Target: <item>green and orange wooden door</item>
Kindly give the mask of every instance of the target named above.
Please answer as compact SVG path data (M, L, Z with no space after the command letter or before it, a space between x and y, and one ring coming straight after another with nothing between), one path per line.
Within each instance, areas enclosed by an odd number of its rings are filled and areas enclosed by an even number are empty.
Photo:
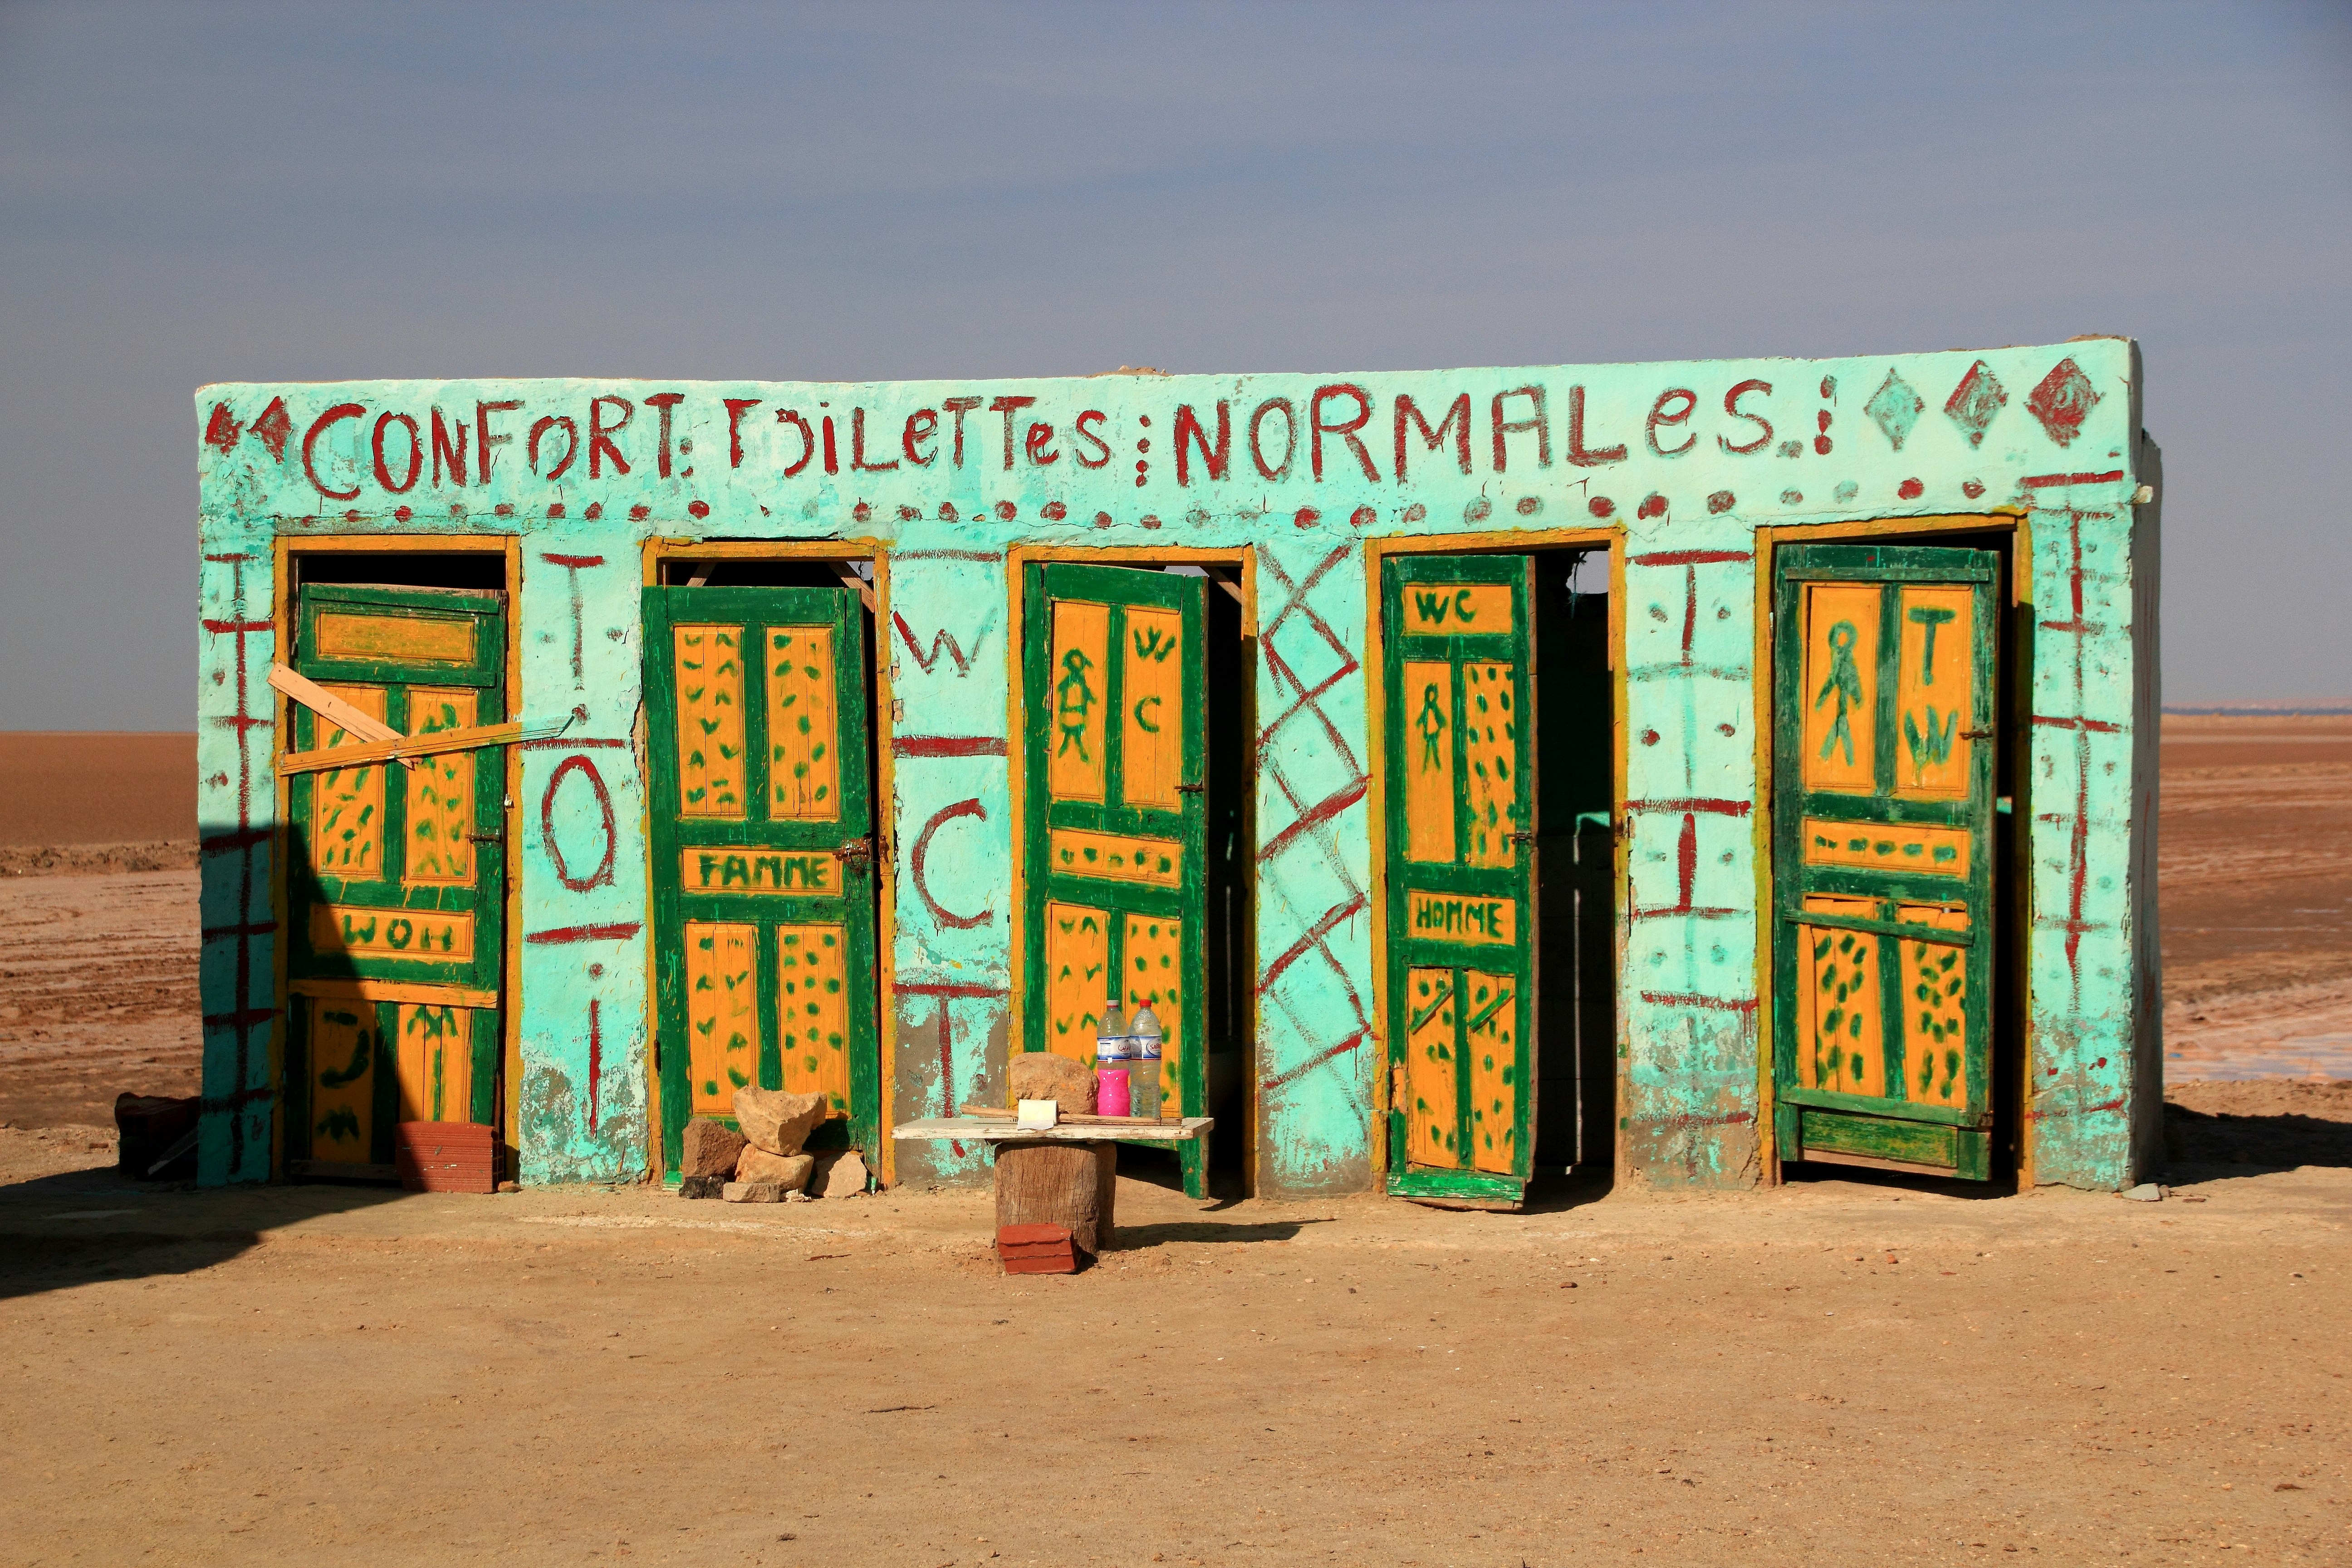
M1206 780L1203 578L1122 567L1053 562L1025 568L1024 670L1025 848L1024 1049L1056 1051L1091 1065L1103 1005L1115 994L1127 1015L1149 1004L1163 1027L1162 1096L1167 1111L1202 1115L1206 1102ZM1205 1152L1198 1142L1181 1146L1186 1192L1205 1193Z
M665 1166L677 1168L687 1121L702 1116L732 1123L734 1090L747 1085L825 1094L832 1109L809 1147L858 1147L873 1156L879 1130L875 851L865 616L846 589L698 587L644 589L658 1068Z
M294 774L287 780L290 855L289 980L291 1047L287 1081L289 1158L341 1167L389 1167L394 1124L413 1120L494 1123L499 1111L499 1005L506 863L502 837L503 753L494 749L431 754L413 761ZM314 584L299 591L293 638L293 668L404 734L495 725L506 717L503 596L489 591L402 589ZM344 730L292 703L289 751L307 752L354 743Z
M1983 1179L1990 1173L1996 634L2000 557L1990 552L1947 547L1819 544L1784 547L1775 556L1774 1039L1777 1141L1784 1160L1825 1153Z
M1531 679L1534 643L1528 556L1394 557L1383 563L1388 1035L1390 1082L1388 1191L1397 1195L1516 1204L1531 1174L1536 1110L1533 1060L1536 843Z

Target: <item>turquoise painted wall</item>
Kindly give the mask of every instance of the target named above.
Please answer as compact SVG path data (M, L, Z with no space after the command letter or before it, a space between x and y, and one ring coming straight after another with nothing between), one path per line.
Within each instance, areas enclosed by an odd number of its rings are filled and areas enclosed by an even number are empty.
M1333 1192L1366 1187L1374 1079L1364 660L1365 538L1604 524L1622 530L1631 871L1623 931L1621 1105L1629 1167L1656 1185L1744 1185L1759 1175L1754 529L2022 508L2032 529L2030 1072L2037 1178L2107 1188L2138 1174L2158 1072L2153 1044L2153 507L2133 504L2145 476L2134 344L2100 338L2054 346L1844 359L1308 375L1119 377L992 383L473 381L211 386L200 392L200 817L205 837L205 1181L258 1180L268 1173L272 973L270 617L274 541L367 531L515 533L523 542L521 717L542 740L524 752L520 1128L526 1181L629 1180L646 1164L646 848L633 735L640 708L639 550L646 538L880 538L893 552L885 649L895 676L896 1115L927 1114L987 1091L1003 1067L1009 980L1012 825L1003 755L943 755L924 738L1004 739L1008 616L1003 554L1010 544L1254 546L1258 564L1259 1176L1265 1191ZM973 1161L902 1151L901 1177L971 1179Z

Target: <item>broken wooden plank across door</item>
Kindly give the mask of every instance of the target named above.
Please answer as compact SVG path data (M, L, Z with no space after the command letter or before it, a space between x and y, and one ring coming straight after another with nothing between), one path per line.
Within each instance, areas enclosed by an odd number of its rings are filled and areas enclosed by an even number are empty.
M287 1084L289 1159L390 1174L393 1124L404 1121L495 1121L498 1114L505 877L502 753L494 750L433 753L405 767L379 763L291 775L288 784L290 1042ZM499 724L506 717L504 600L496 592L307 584L300 590L294 633L293 669L403 735ZM289 752L341 748L354 738L300 704L289 704Z
M658 1067L665 1168L677 1170L687 1121L704 1116L733 1123L733 1091L748 1085L826 1094L831 1107L810 1148L856 1147L875 1157L879 1129L875 853L865 618L856 598L843 588L646 588L643 592L650 763Z
M1983 1179L1990 1174L1990 1032L1996 946L1993 903L1997 554L1971 549L1896 545L1785 546L1776 556L1774 906L1776 1136L1784 1160L1827 1156Z
M1024 1049L1056 1051L1092 1066L1102 1006L1115 994L1127 1016L1149 1004L1163 1027L1162 1096L1167 1112L1205 1115L1207 1086L1204 579L1149 570L1055 562L1026 567L1024 646L1025 866ZM1197 1141L1181 1146L1186 1193L1205 1195L1206 1147Z
M1534 647L1528 556L1427 556L1394 557L1383 562L1389 1045L1391 1086L1389 1192L1400 1195L1517 1205L1531 1174L1536 1109L1532 1066L1535 840L1531 674Z

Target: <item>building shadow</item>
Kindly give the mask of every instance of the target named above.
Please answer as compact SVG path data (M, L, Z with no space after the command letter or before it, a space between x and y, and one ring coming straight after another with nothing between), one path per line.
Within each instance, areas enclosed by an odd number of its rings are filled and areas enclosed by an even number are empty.
M1139 1250L1171 1243L1231 1244L1290 1241L1309 1225L1335 1223L1331 1218L1311 1218L1299 1220L1222 1222L1211 1218L1136 1224L1117 1223L1115 1250L1123 1252Z
M256 1184L199 1190L191 1183L142 1182L108 1166L57 1173L0 1185L0 1301L104 1281L185 1275L231 1260L255 1247L268 1231L310 1218L382 1206L410 1195L399 1188L373 1184L315 1182L296 1185Z
M1821 1162L1796 1161L1782 1165L1783 1184L1791 1187L1838 1184L1854 1186L1977 1201L2014 1197L2020 1190L2014 1173L2001 1173L1987 1180L1964 1179L1892 1170L1881 1170Z
M1568 1213L1608 1198L1615 1187L1614 1170L1608 1161L1601 1160L1536 1176L1527 1185L1521 1212L1529 1215L1553 1215Z
M2302 1166L2352 1168L2352 1122L2295 1112L2252 1114L2201 1112L2168 1101L2165 1107L2165 1146L2171 1176L2176 1181L2208 1181L2252 1175Z

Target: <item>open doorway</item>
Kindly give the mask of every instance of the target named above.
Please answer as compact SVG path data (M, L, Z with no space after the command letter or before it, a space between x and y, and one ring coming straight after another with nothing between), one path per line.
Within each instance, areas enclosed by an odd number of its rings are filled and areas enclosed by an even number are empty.
M1538 937L1536 1033L1538 1099L1534 1162L1538 1178L1568 1174L1606 1184L1614 1172L1616 983L1615 688L1611 643L1610 552L1604 546L1534 552L1532 558L1538 634L1535 693Z
M1610 543L1605 537L1465 551L1383 546L1381 568L1386 1023L1389 1046L1388 1191L1421 1201L1462 1206L1521 1207L1537 1178L1608 1172L1614 1148L1617 741Z
M1056 1051L1091 1064L1105 1003L1115 999L1125 1016L1150 1005L1163 1029L1161 1094L1164 1113L1215 1118L1213 1134L1175 1152L1143 1145L1122 1147L1119 1165L1130 1174L1181 1183L1189 1195L1246 1193L1250 1181L1255 1056L1250 763L1255 653L1246 621L1245 560L1232 552L1073 554L1022 563L1023 678L1016 721L1023 768L1022 952L1024 1004L1019 1049Z

